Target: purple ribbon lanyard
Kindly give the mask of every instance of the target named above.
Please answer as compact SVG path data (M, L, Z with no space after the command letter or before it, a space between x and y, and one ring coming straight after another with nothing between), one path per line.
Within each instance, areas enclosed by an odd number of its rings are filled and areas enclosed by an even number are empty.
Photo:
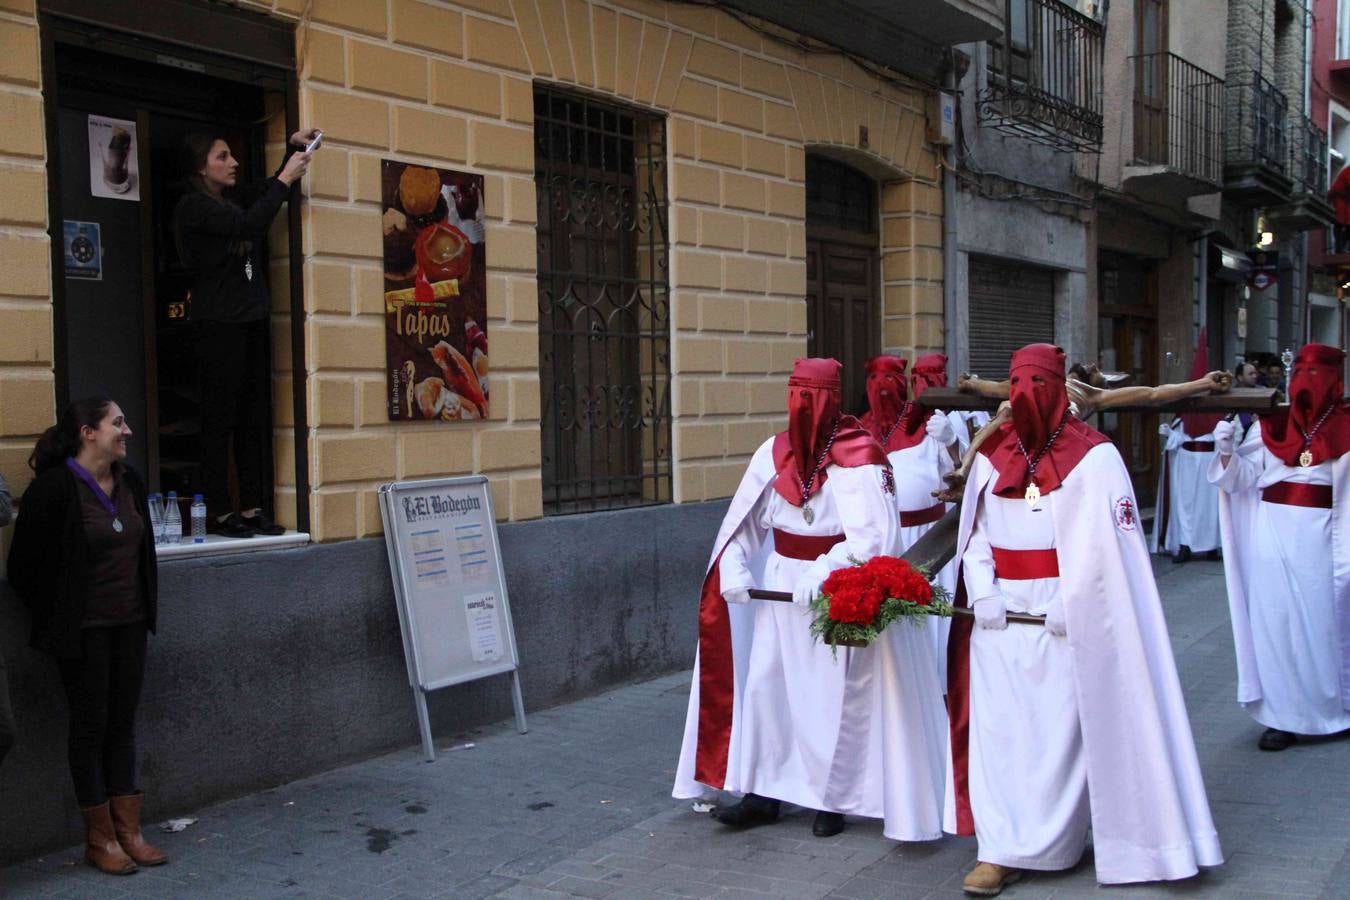
M95 478L72 457L67 457L66 464L71 472L89 486L94 495L112 518L112 528L120 534L123 530L123 526L118 515L117 507L111 499L104 491Z

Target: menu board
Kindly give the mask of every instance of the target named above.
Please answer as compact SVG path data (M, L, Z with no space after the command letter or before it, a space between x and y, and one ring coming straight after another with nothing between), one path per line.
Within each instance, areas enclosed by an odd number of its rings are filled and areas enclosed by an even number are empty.
M380 488L381 508L411 685L426 691L517 669L518 660L488 483L483 475L387 484Z

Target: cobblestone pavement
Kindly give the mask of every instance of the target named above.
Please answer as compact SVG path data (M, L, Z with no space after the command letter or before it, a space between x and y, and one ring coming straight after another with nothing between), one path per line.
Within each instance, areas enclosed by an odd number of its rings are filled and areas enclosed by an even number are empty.
M529 734L520 736L506 723L437 742L446 749L472 742L425 765L415 747L197 812L200 822L178 834L153 835L172 858L170 865L124 878L106 877L79 863L78 847L0 870L0 896L119 898L446 898L671 897L895 898L959 896L961 877L975 859L971 838L903 845L884 839L876 822L852 819L844 834L825 840L810 836L810 814L797 810L773 826L733 834L668 795L687 701L688 673L625 687L562 707L531 713ZM1217 897L1350 897L1350 739L1307 742L1280 754L1262 754L1254 746L1260 730L1234 702L1235 676L1220 565L1211 561L1175 566L1163 559L1156 565L1208 789L1228 863L1186 883L1106 889L1096 886L1090 857L1070 872L1032 876L1004 892L1008 898L1078 897L1108 892L1129 898L1197 895Z

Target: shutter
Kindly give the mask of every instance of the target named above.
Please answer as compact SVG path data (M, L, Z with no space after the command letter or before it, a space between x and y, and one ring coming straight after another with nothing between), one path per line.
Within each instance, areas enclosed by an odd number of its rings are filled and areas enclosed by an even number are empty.
M1008 376L1010 356L1015 350L1034 342L1054 342L1054 314L1053 275L1049 270L1013 265L986 258L971 257L969 264L969 349L970 371L985 379L1002 380Z

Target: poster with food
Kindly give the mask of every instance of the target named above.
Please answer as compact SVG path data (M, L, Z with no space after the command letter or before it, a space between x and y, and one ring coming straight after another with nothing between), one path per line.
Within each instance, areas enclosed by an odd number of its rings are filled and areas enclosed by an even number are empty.
M91 194L97 197L135 201L140 200L135 121L90 115L87 117L89 162Z
M428 420L452 421L488 417L488 360L483 183L483 176L385 159L382 163L382 217L389 417L391 421Z

